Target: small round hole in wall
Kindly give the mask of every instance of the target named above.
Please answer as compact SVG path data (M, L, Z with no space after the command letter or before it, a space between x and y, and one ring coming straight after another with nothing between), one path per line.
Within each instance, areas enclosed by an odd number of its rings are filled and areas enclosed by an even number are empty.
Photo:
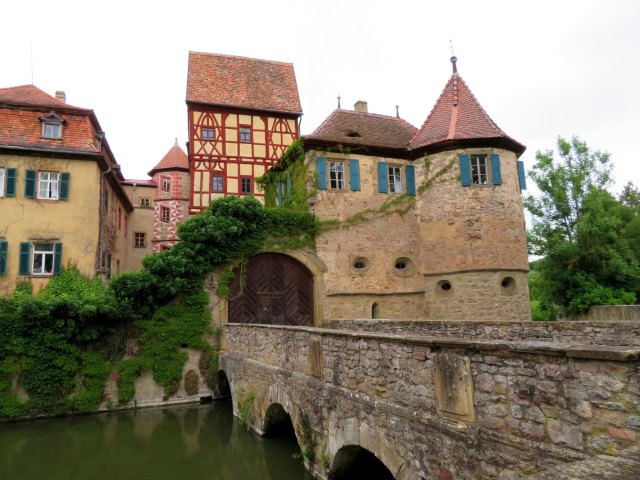
M445 292L450 292L452 289L452 284L447 280L442 280L437 283L436 287L438 291Z
M369 260L365 257L359 256L351 259L350 268L350 272L358 274L363 274L369 270L371 265Z
M506 295L510 295L514 293L516 288L516 283L514 278L510 277L503 277L500 283L502 293Z
M406 257L399 257L395 259L393 264L394 270L393 270L395 275L405 277L409 277L415 275L416 271L416 267L414 262L410 258Z

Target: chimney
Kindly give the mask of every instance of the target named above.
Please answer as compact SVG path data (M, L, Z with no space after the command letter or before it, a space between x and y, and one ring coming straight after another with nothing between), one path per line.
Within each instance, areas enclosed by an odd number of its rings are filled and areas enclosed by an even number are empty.
M359 113L368 113L368 105L366 101L358 100L354 105L354 111L355 111Z
M64 91L56 91L55 94L55 98L60 101L64 103L66 103L66 95Z

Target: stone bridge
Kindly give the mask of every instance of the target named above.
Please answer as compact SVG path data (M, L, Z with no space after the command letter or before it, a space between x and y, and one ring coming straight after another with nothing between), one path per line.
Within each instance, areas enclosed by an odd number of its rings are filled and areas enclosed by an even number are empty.
M308 469L321 478L434 479L591 478L595 468L587 462L604 461L608 473L630 471L614 478L640 478L638 452L640 429L640 322L582 322L526 323L416 322L370 320L336 322L326 328L223 324L220 376L228 381L235 413L262 435L290 417ZM586 474L567 477L545 472L567 472L573 468Z

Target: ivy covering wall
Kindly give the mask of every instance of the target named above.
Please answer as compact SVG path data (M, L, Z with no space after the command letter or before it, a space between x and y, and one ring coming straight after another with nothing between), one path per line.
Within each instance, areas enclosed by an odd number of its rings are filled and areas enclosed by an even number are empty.
M177 391L186 359L182 346L202 350L200 371L204 378L218 370L216 351L205 339L211 332L208 299L202 288L204 276L216 266L229 265L227 280L233 279L232 267L263 250L280 251L312 245L319 230L318 221L310 214L299 210L265 208L253 197L227 197L215 201L202 213L191 218L179 228L180 242L172 249L145 257L142 270L125 273L113 279L107 288L99 280L85 278L73 267L65 269L34 297L28 285L21 285L11 297L0 298L0 413L0 417L13 417L32 414L95 410L104 399L104 387L109 374L117 378L119 403L126 403L134 397L134 381L143 370L151 370L157 383L163 387L168 398ZM135 355L124 360L127 340L133 339L137 345Z

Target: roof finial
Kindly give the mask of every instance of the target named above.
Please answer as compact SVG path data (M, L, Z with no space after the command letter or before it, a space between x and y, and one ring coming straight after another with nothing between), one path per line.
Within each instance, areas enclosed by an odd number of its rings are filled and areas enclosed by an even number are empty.
M396 110L396 117L399 118L399 105L396 104L395 106Z
M342 108L341 107L341 102L340 104L341 98L340 94L339 93L337 97L338 103L338 109Z
M454 54L454 52L453 43L451 39L450 42L451 56L450 60L452 64L453 70L453 74L457 74L457 67L456 62L457 64L457 58Z

